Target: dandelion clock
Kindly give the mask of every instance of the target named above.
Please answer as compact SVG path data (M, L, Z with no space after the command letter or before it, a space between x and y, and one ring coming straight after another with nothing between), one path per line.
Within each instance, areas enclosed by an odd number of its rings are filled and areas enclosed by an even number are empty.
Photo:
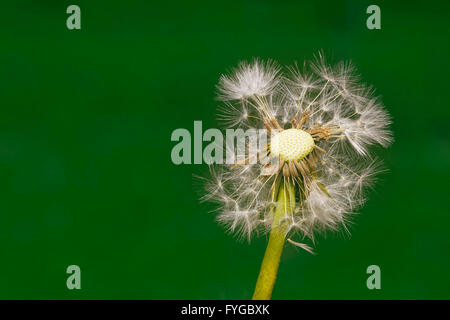
M219 116L228 128L263 130L267 133L267 142L258 146L255 153L232 163L216 164L211 167L211 175L206 181L206 191L201 200L217 202L217 220L238 237L249 239L259 235L268 235L268 242L252 299L271 299L283 248L286 242L313 253L313 248L301 242L308 237L314 246L315 234L345 229L351 218L366 200L366 188L371 186L380 170L380 160L374 156L372 146L388 147L392 141L392 134L389 128L390 118L371 88L361 83L351 63L341 62L334 66L327 64L321 53L313 62L304 64L302 68L296 66L282 68L273 61L263 61L256 59L249 63L243 62L229 74L221 76L218 86L219 99L223 101Z

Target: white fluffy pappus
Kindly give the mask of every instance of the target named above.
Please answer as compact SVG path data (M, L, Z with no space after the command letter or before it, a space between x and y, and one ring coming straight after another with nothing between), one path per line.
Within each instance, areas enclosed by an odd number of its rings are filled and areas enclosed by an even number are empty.
M215 165L210 168L211 175L206 182L206 193L201 199L218 203L218 221L226 226L230 232L249 239L255 234L268 232L273 228L271 210L277 205L275 196L281 183L290 183L295 186L295 208L285 213L283 219L289 234L310 238L313 242L315 233L342 228L346 230L349 219L366 201L366 188L371 187L380 169L381 162L374 157L372 145L387 147L393 142L392 133L389 129L390 117L371 88L362 83L349 62L341 62L334 66L328 65L320 53L318 58L301 68L296 65L283 69L272 61L265 62L256 59L249 63L243 62L229 75L222 75L218 85L219 99L226 102L221 108L219 118L228 126L245 129L266 129L270 132L293 129L307 132L314 140L314 148L307 156L282 160L275 170L267 170L268 164L263 162ZM271 157L270 138L268 144L258 149L258 157ZM310 251L306 245L287 239L292 243Z
M263 96L271 94L279 83L280 79L278 75L281 68L277 64L270 60L265 63L257 59L256 59L250 64L243 62L240 63L237 69L234 69L232 75L222 75L219 82L218 89L222 93L219 97L219 99L226 100L231 100L244 99L253 96Z

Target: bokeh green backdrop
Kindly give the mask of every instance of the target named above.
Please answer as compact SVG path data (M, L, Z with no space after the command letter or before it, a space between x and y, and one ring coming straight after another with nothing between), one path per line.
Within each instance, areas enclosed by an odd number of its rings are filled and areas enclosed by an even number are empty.
M409 2L376 1L381 8L382 29L371 31L365 27L367 1L214 1L192 2L111 1L9 0L0 4L0 298L53 299L243 299L251 297L265 246L266 238L254 239L251 244L237 242L216 224L208 206L197 202L199 187L192 174L205 174L207 167L196 165L175 166L170 159L172 131L177 128L193 129L193 120L202 120L204 128L217 127L215 85L220 75L241 60L253 57L272 58L283 64L310 59L322 48L333 60L352 59L365 81L374 85L394 119L395 145L380 154L389 168L351 229L352 237L338 233L319 238L316 257L286 246L273 298L278 299L415 299L450 298L449 173L450 158L449 127L449 7L430 0L417 5ZM82 30L70 32L66 27L66 9L69 4L79 4L82 12ZM380 265L382 273L382 290L372 292L366 288L366 267L372 264ZM69 291L66 287L66 267L72 264L80 265L82 273L82 290Z

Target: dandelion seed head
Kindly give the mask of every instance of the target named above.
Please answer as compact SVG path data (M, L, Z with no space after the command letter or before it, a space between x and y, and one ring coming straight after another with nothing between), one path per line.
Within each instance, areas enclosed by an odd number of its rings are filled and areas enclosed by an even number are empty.
M327 63L322 54L312 62L303 64L302 69L297 65L282 70L275 62L256 59L249 63L243 62L229 74L221 76L218 84L219 98L225 101L220 110L220 117L230 126L245 129L265 129L276 132L268 141L257 149L258 159L266 159L255 163L242 162L211 167L211 173L206 185L206 193L202 200L217 202L218 221L226 227L228 231L248 240L254 235L269 232L273 227L273 211L277 206L277 193L281 185L289 183L294 185L295 206L280 219L291 237L297 235L302 239L306 237L314 241L316 233L342 229L347 231L352 217L367 199L367 190L372 188L377 176L381 171L381 161L374 156L374 146L388 147L394 141L390 128L391 118L372 88L362 83L352 64L348 62L341 62L333 66ZM271 166L269 161L274 158L283 160L278 166ZM293 245L300 244L290 239Z

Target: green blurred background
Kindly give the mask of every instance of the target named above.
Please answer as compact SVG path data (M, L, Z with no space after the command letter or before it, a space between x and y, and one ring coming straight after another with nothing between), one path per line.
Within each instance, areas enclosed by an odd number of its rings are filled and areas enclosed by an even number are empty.
M47 0L36 1L10 0L0 4L0 182L0 299L246 299L251 297L266 243L266 238L254 239L251 244L238 242L217 225L209 206L197 202L201 186L192 176L207 173L204 165L173 165L170 158L172 131L177 128L193 129L193 120L202 120L204 128L218 127L216 116L215 85L220 75L241 60L253 57L272 58L284 64L311 59L321 48L336 62L343 59L352 59L366 82L374 85L394 119L395 145L380 154L389 168L351 229L352 237L339 233L319 238L315 257L288 245L284 253L273 299L450 299L449 183L450 179L449 107L449 6L430 1L414 5L409 2L377 1L381 9L382 30L366 29L366 8L372 1L222 1L186 2ZM66 7L71 4L80 5L82 14L82 30L70 32L66 27ZM70 291L66 288L66 267L72 264L80 265L82 273L82 289ZM368 290L366 268L373 263L381 267L381 290Z

